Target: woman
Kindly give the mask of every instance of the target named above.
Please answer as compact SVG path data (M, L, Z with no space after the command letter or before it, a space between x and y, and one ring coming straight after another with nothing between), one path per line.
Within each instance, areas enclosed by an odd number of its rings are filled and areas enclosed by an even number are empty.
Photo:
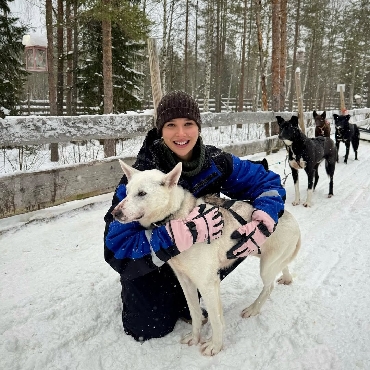
M280 176L265 169L262 165L246 160L242 160L213 146L203 144L200 134L201 128L201 119L198 105L191 96L181 91L174 91L164 96L157 107L156 128L149 131L139 152L134 167L140 170L157 169L167 174L181 160L183 168L179 184L198 197L208 194L223 194L231 198L250 201L255 209L251 221L234 232L231 237L237 239L235 246L227 253L237 260L230 269L219 274L221 279L237 266L248 254L257 254L264 241L274 230L279 218L284 212L285 191L281 184ZM127 178L123 176L115 192L111 206L105 217L106 226L104 235L105 245L105 260L121 275L123 311L122 316L124 331L139 341L161 337L171 332L179 318L190 318L185 298L177 279L168 265L164 262L191 246L194 242L206 240L188 239L188 229L184 226L189 219L196 220L201 211L198 207L192 211L187 220L176 220L176 224L181 224L176 236L172 234L170 224L159 226L151 230L145 230L136 222L121 224L113 219L111 212L114 208L126 195ZM213 214L207 221L215 235L209 235L212 239L217 238L220 227L220 216L217 209L213 209ZM186 246L179 246L177 242L184 239L188 241ZM155 255L151 248L154 244L159 251ZM195 224L197 231L202 231L202 224Z

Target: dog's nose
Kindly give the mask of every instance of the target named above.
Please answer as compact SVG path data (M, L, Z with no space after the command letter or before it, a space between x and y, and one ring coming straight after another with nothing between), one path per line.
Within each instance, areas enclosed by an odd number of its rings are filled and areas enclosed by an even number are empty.
M118 209L119 210L114 209L111 213L112 214L115 219L116 217L116 219L121 217L122 215L122 211Z

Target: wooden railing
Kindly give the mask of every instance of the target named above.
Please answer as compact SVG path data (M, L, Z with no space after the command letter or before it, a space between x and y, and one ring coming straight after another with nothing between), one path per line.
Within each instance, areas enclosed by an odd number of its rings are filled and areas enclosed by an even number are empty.
M63 203L113 191L122 175L117 159L118 157L109 158L80 164L66 165L48 170L24 172L19 172L8 175L0 175L0 218L3 218L56 205ZM9 117L0 120L0 147L31 145L94 139L127 138L145 134L153 125L153 116L147 114L123 115L40 117L36 116L26 117ZM236 113L202 113L202 127L216 127L233 125L258 124L263 125L267 122L275 122L277 114L288 120L294 112L240 112ZM268 152L274 149L282 147L282 143L276 135L265 139L250 141L244 144L228 145L222 149L238 156L244 156L261 152ZM370 124L370 109L366 108L357 110L349 111L353 121L360 125ZM308 136L313 136L312 112L304 113L304 118ZM333 113L341 114L339 111L329 111L326 118L331 119ZM129 163L133 163L135 156L124 159Z
M27 100L20 103L19 110L21 115L29 115L48 116L50 111L48 100ZM221 113L226 112L236 112L238 103L236 98L229 98L223 97L221 100ZM261 109L259 104L256 108L254 100L250 98L245 98L243 101L243 111L250 112ZM142 104L142 110L148 110L153 109L153 102L150 96L148 99L144 100ZM86 114L87 110L81 102L78 102L77 107L77 114L80 115ZM210 113L214 113L216 104L214 99L209 99L208 105ZM326 110L335 110L334 106L340 102L338 97L331 102L330 106L326 107ZM203 103L204 99L200 98L196 98L201 111L203 111ZM297 102L296 99L293 103L293 110L297 111ZM65 116L67 113L66 103L64 103L63 110ZM98 108L89 108L90 112L94 111L98 111ZM355 101L352 106L356 106Z

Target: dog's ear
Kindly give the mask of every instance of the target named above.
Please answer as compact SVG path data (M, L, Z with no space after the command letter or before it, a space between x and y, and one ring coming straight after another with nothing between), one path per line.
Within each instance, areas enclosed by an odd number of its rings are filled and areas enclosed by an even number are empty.
M291 118L290 122L295 126L298 126L298 116L293 115Z
M337 121L339 117L337 114L333 114L333 117L335 121Z
M182 164L180 161L169 173L165 175L164 180L164 184L169 187L173 187L177 185L182 171Z
M321 116L324 120L326 117L326 111L324 111L321 115Z
M277 122L279 126L283 123L285 122L283 118L280 116L276 116Z
M350 120L351 114L350 116L349 114L345 116L348 122Z
M315 109L313 112L313 116L315 119L317 115L318 115Z
M126 164L126 163L119 159L119 162L124 173L127 177L127 178L129 182L131 178L134 173L141 172Z

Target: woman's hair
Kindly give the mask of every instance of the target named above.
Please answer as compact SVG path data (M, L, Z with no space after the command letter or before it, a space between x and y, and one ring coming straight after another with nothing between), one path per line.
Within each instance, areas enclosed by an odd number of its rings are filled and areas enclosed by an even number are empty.
M201 120L199 107L197 103L194 98L185 92L181 91L173 91L163 96L157 107L157 113L156 126L159 134L161 134L164 124L176 118L187 118L195 121L200 131L201 129Z

